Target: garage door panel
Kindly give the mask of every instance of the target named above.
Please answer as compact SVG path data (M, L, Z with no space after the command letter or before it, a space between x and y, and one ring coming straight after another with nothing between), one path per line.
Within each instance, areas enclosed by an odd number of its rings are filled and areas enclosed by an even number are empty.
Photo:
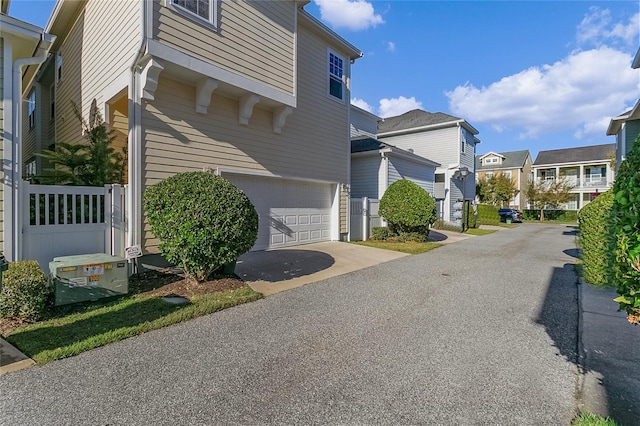
M308 182L235 174L229 174L223 175L244 191L256 208L259 216L259 228L258 239L252 250L257 250L330 240L331 234L332 185Z

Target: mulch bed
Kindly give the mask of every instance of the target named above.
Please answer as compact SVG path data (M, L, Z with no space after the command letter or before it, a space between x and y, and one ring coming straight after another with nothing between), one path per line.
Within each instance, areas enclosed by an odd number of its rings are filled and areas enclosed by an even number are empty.
M245 282L239 279L235 276L216 275L209 281L198 283L191 282L186 280L181 276L167 269L168 270L149 271L129 277L129 296L136 294L140 294L163 297L165 296L191 298L195 296L227 290L240 288L246 285ZM29 322L20 319L10 318L0 318L0 335L4 335L9 332L21 326L29 324ZM74 305L68 305L64 307L54 309L54 317L56 309L62 309L67 310L74 309ZM90 304L80 304L86 306Z

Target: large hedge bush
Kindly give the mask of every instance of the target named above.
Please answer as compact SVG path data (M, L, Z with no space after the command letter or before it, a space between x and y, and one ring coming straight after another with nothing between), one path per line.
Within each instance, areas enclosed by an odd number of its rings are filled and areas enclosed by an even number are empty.
M222 265L233 262L256 243L258 228L258 216L253 205L245 194L226 179L206 172L186 172L166 179L146 189L144 196L144 209L153 234L161 241L159 248L168 261L181 266L188 279L205 280Z
M610 226L611 210L613 206L613 191L609 190L596 198L581 209L578 213L581 254L583 265L583 274L586 281L593 285L602 286L612 285L611 274L614 258L612 252L610 233Z
M434 223L437 218L435 202L429 194L422 188L415 183L406 179L402 179L395 182L388 187L380 201L379 209L379 213L388 223L391 230L396 234L418 234L424 236L423 240L428 236L429 226Z
M499 208L497 206L485 204L478 204L477 207L478 214L478 218L477 222L481 225L500 225L500 217L498 213Z
M25 261L18 261L9 263L8 270L3 272L2 281L2 289L0 292L0 317L13 318L19 318L27 320L38 320L44 317L47 310L51 305L53 293L48 278L41 269L37 261L29 260Z
M640 135L635 141L634 145L627 158L619 167L613 189L614 196L612 212L613 216L613 236L615 244L615 259L613 268L615 285L620 296L614 300L620 303L620 308L628 313L631 322L640 322Z

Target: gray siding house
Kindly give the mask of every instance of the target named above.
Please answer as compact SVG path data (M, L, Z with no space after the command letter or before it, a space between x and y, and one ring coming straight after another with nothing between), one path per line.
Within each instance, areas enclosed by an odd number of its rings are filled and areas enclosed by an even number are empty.
M417 155L372 138L365 137L351 140L351 198L357 198L366 197L374 199L380 199L391 184L402 179L410 180L419 185L433 197L434 193L435 170L440 164Z
M481 141L475 136L480 132L463 119L439 112L432 113L421 110L413 110L395 117L386 118L378 124L377 138L383 142L413 153L421 157L429 159L440 164L435 171L434 195L440 219L454 223L460 223L460 219L455 217L455 206L459 201L466 200L473 201L475 197L475 155L476 145Z
M627 155L633 146L636 138L640 135L640 100L638 100L633 108L611 119L606 134L609 136L616 136L615 150L616 156L616 165L618 166L625 160Z
M356 106L351 103L350 118L350 126L351 138L361 137L362 136L375 138L377 131L377 124L381 119L380 117Z

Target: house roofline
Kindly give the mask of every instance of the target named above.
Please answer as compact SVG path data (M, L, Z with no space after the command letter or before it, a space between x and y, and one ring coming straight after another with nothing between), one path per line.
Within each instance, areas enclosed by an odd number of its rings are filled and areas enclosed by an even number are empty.
M320 21L301 7L298 9L299 15L306 23L310 24L314 27L321 33L334 40L343 47L346 52L348 52L349 59L354 60L361 58L363 56L363 52L334 31L332 30Z
M504 159L505 158L507 158L499 153L491 151L492 152L488 152L488 153L478 157L480 158L478 159L482 159L490 155L493 155L498 156Z
M432 124L424 126L415 127L398 130L383 132L378 134L379 137L389 136L393 136L412 133L417 133L423 131L449 127L458 126L464 127L475 135L480 132L472 126L463 119L444 122ZM481 142L474 135L474 141L476 144Z
M371 118L376 120L377 121L381 120L382 118L379 116L364 109L357 106L352 103L350 103L350 107L353 109L357 110L359 112L363 113Z
M617 134L620 130L624 122L632 120L640 119L640 98L635 104L633 108L628 112L617 116L612 118L607 129L606 134L608 136L613 136Z
M389 146L385 148L351 153L351 157L355 157L356 158L361 157L387 155L391 155L395 156L432 167L435 169L442 166L441 164L434 161L410 152L401 149L396 147L391 147Z
M632 64L632 68L635 69L640 68L640 46L633 60Z

